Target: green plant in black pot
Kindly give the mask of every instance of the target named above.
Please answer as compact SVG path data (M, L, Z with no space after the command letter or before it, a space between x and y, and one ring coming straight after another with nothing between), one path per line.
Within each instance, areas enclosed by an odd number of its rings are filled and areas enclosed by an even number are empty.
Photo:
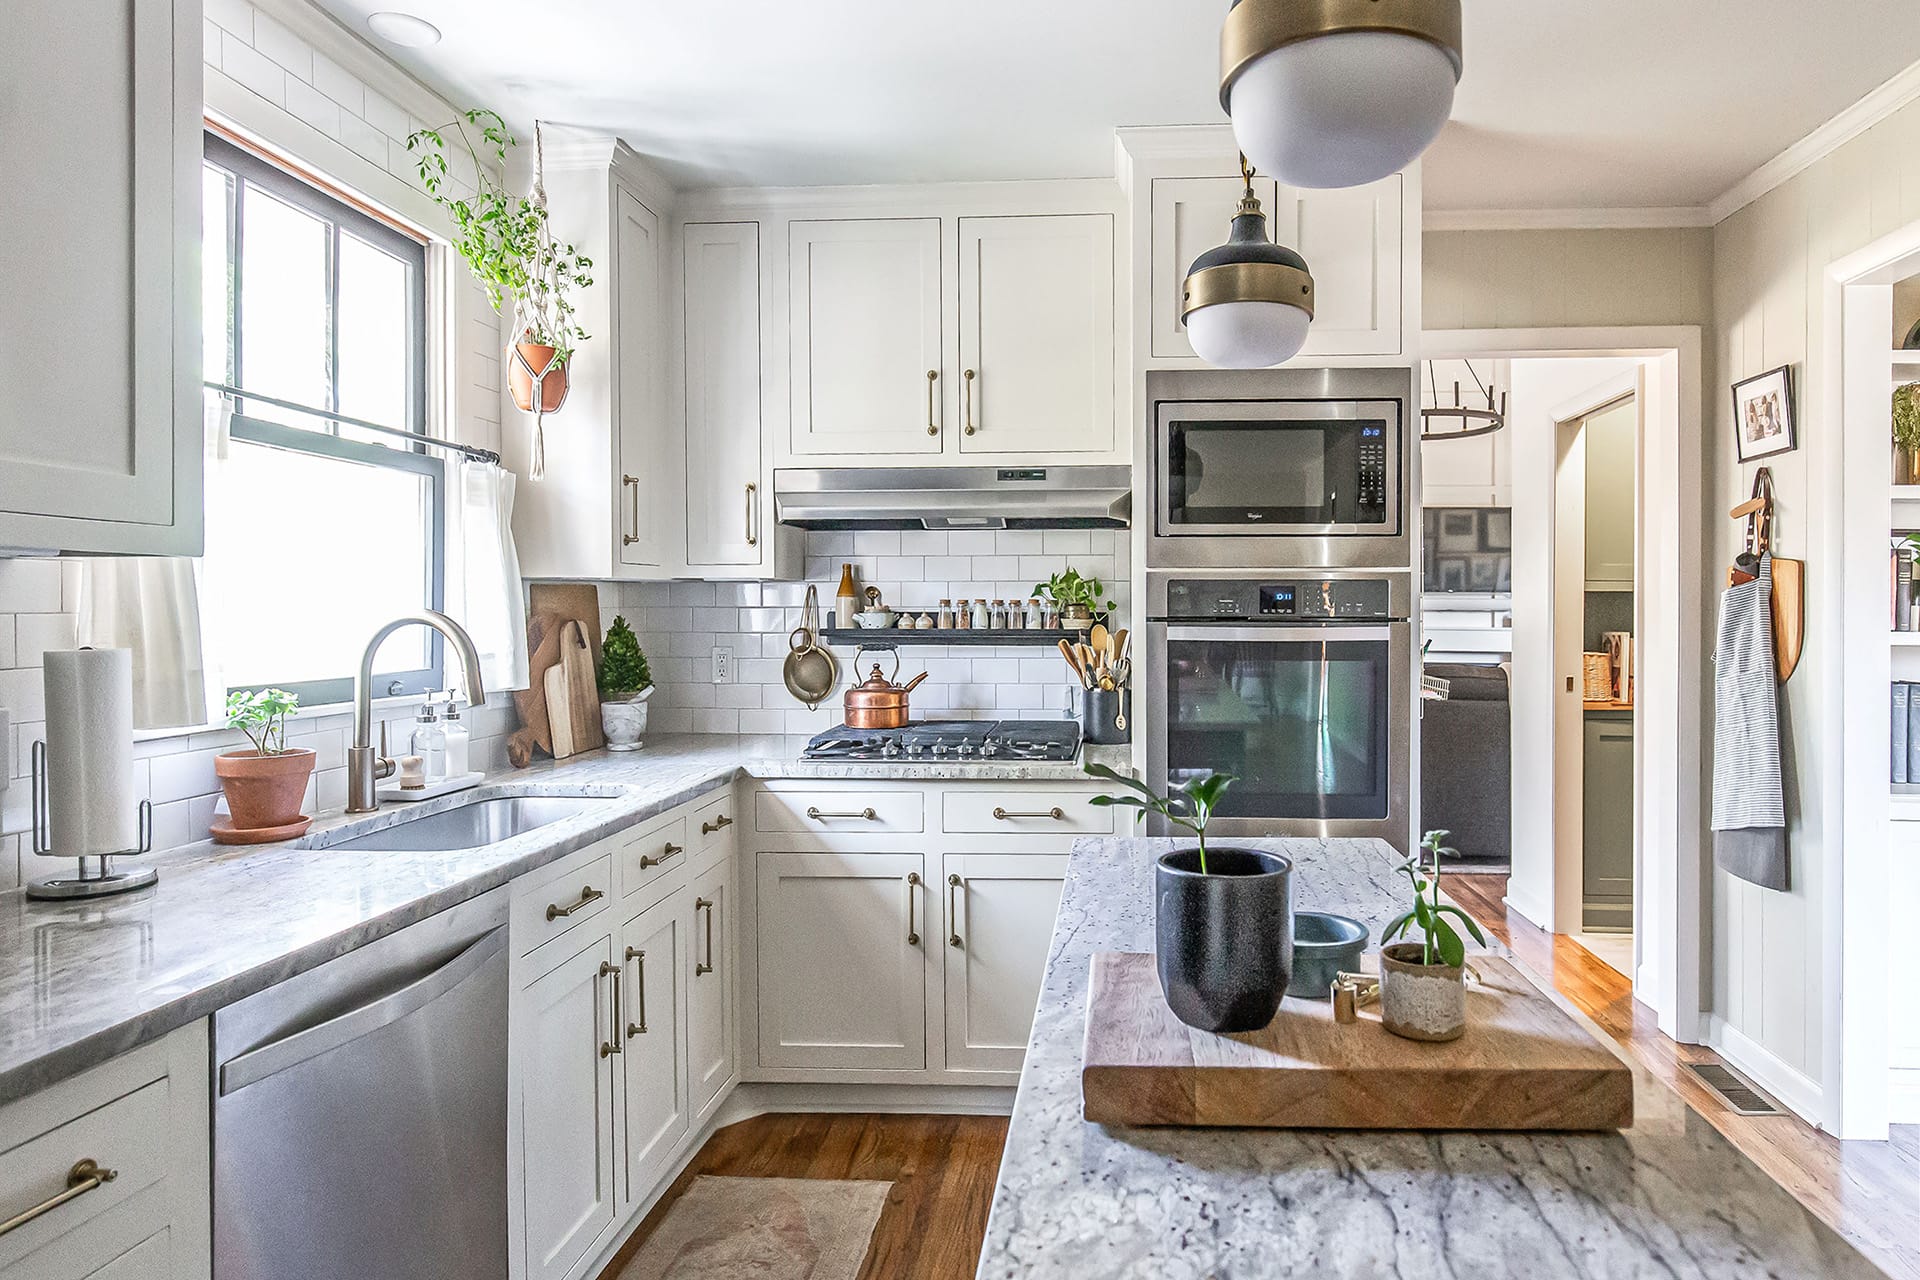
M1193 833L1195 846L1162 853L1155 865L1156 969L1168 1004L1183 1023L1211 1032L1257 1031L1273 1020L1292 976L1293 932L1289 858L1264 850L1207 844L1206 830L1234 776L1210 772L1193 775L1161 796L1138 780L1104 765L1088 764L1086 774L1121 787L1131 794L1103 794L1090 799L1093 805L1133 808L1137 822L1154 813L1173 826Z
M1444 843L1450 833L1445 829L1426 832L1418 852L1399 866L1413 888L1413 908L1391 922L1382 932L1382 1021L1388 1030L1413 1040L1442 1041L1458 1038L1465 1030L1465 941L1449 919L1456 920L1475 941L1484 947L1485 937L1477 924L1458 907L1442 900L1440 889L1441 858L1458 854ZM1393 941L1408 936L1417 926L1419 941Z

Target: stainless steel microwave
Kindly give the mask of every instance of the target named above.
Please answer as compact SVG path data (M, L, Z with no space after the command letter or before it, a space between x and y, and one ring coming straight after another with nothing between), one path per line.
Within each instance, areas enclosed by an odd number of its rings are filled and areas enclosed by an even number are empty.
M1410 564L1406 490L1411 374L1398 370L1323 370L1311 375L1271 374L1201 397L1184 394L1155 399L1152 404L1153 516L1149 566L1206 568L1311 566L1401 568Z

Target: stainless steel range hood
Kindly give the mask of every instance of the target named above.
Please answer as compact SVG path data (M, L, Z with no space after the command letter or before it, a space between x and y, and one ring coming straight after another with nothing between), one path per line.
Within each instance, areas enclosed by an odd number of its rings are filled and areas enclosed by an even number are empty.
M1131 469L1109 466L783 469L775 471L776 516L779 522L808 529L925 529L934 530L1128 527L1131 509Z

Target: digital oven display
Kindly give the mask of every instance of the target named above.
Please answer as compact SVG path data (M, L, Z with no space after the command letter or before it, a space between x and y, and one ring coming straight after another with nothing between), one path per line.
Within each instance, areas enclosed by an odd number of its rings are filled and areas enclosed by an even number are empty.
M1290 616L1296 612L1296 588L1292 585L1261 587L1259 593L1259 608L1262 615Z

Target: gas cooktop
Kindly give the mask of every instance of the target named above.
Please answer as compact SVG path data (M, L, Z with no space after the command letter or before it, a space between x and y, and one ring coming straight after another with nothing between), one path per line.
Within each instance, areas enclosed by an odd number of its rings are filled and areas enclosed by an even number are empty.
M1082 743L1078 722L1066 720L1006 721L936 721L912 723L902 728L881 730L838 727L812 737L801 758L812 760L865 760L985 763L1010 760L1072 761Z

